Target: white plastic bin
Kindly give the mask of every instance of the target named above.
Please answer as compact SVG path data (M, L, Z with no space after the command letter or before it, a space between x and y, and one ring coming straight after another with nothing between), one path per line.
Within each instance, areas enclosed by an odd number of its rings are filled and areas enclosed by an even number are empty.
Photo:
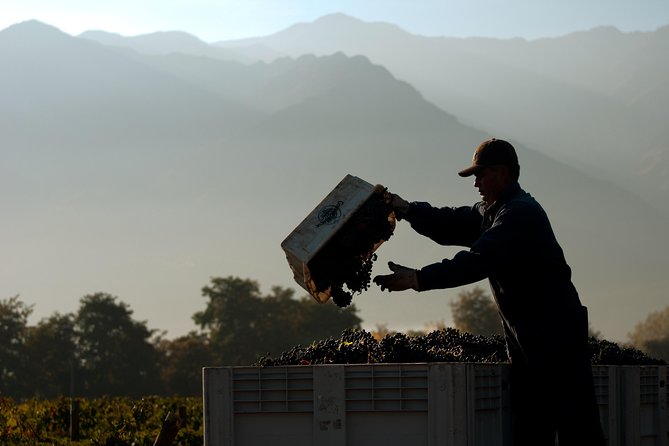
M422 446L494 446L511 444L507 364L457 363L418 363L410 364L322 365L203 368L204 438L206 446L307 446ZM609 446L668 446L667 366L593 366L593 373L602 423Z

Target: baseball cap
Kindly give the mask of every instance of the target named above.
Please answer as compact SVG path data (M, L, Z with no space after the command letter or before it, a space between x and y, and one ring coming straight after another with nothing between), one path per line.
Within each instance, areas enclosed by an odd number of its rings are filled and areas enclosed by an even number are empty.
M508 142L500 139L492 138L481 143L476 150L473 157L472 165L459 172L460 177L467 177L477 173L482 168L488 166L505 165L514 168L518 166L518 159L514 147Z

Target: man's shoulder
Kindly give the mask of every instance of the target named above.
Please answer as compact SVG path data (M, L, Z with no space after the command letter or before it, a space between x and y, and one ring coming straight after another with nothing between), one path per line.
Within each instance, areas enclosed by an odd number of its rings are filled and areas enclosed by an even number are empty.
M518 188L505 204L504 202L503 208L510 211L522 213L530 215L544 216L545 212L543 208L537 200L532 195L521 188Z

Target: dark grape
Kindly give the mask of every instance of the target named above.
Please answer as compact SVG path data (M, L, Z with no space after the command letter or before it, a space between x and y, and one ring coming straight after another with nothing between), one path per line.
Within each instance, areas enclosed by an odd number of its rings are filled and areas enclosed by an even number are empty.
M452 328L447 328L416 336L409 336L402 333L388 334L378 341L369 332L362 330L345 330L339 339L331 338L312 343L309 347L296 346L274 359L268 354L254 365L266 366L324 364L395 363L434 362L462 362L495 363L509 362L505 342L502 336L483 336L475 335ZM621 347L613 342L590 338L589 345L591 362L595 364L618 365L643 365L664 364L664 361L649 357L639 350L629 347Z
M589 342L589 347L592 364L621 365L661 365L666 363L662 360L651 358L641 351L632 347L622 347L615 343L590 337Z
M335 304L340 307L345 307L349 305L352 301L352 297L353 297L351 292L346 291L340 287L335 287L337 288L332 288L331 292L331 296Z
M371 275L373 263L378 257L372 252L377 244L387 240L392 236L394 229L394 221L388 217L392 214L392 209L387 202L388 193L385 189L376 191L350 218L342 228L338 230L328 242L309 263L310 272L318 291L324 292L329 289L334 303L341 307L348 306L351 302L354 294L367 290L371 283Z

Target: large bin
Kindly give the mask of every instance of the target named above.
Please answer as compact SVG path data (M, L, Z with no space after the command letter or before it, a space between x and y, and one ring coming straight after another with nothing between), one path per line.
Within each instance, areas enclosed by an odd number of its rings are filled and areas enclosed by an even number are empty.
M511 426L509 414L508 364L458 363L417 363L409 364L321 365L262 367L203 368L204 438L206 446L309 446L494 446L511 444ZM593 372L602 425L609 446L666 446L669 434L667 423L667 366L593 366Z
M360 178L347 174L341 181L285 239L281 244L296 282L306 290L319 303L326 303L331 298L331 289L318 286L314 279L313 262L338 232L345 228L347 223L363 208L373 195L384 193L385 189L379 185L373 185ZM389 211L386 217L394 229L395 215ZM383 240L379 240L366 255L370 255L379 247Z

